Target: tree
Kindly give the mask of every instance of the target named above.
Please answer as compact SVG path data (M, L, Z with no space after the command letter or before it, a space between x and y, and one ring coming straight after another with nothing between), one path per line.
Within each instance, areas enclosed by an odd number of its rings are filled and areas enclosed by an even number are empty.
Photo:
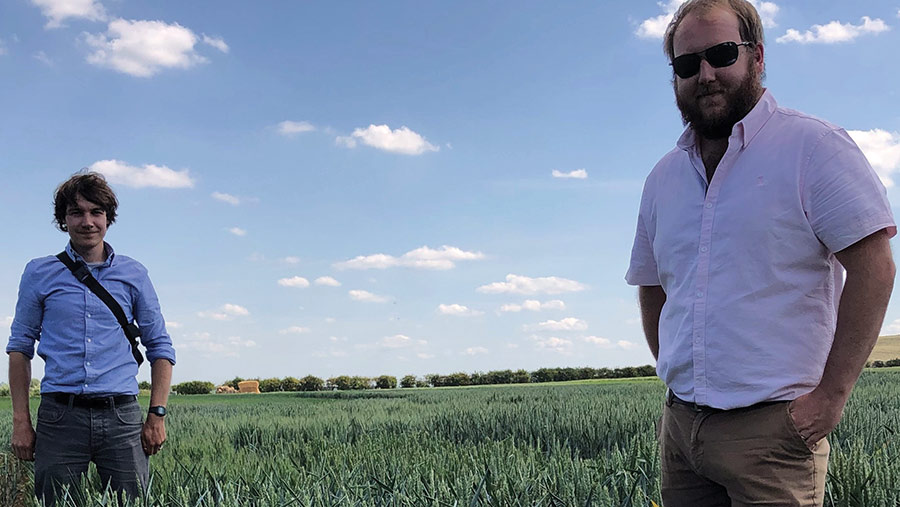
M212 382L204 381L188 381L176 385L171 388L180 395L204 394L208 394L216 388Z
M399 385L403 388L409 388L416 387L417 382L417 378L413 375L405 375L401 380Z
M430 386L435 387L439 387L443 385L441 375L437 374L425 374L425 380Z
M151 383L146 381L142 381L140 382L139 383L139 390L145 391L151 389Z
M300 379L300 391L321 391L324 387L324 381L316 376L309 375Z
M339 390L349 390L351 385L351 381L350 376L342 375L337 377L328 379L329 387L337 388Z
M527 371L523 369L519 369L514 372L512 376L512 383L530 383L530 375Z
M375 387L379 389L393 389L397 387L397 380L395 376L382 375L377 378L375 383Z
M235 378L229 381L225 382L225 385L229 385L235 389L235 390L239 390L239 383L246 380L240 377L235 377Z
M282 383L280 379L276 378L268 378L259 381L259 386L260 392L266 393L271 392L280 391Z
M372 387L372 381L367 377L357 376L350 377L350 390L363 390L368 389Z
M447 386L463 386L470 385L471 381L469 375L463 372L457 372L451 374L447 376L445 381Z
M288 376L281 380L281 384L280 389L287 392L300 391L301 384L299 380L293 377Z

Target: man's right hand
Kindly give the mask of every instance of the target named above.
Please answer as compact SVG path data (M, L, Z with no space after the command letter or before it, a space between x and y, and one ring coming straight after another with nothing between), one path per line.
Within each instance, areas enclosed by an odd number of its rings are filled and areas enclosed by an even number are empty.
M19 423L14 423L11 441L11 447L16 457L23 460L30 461L34 461L35 437L35 432L30 421Z

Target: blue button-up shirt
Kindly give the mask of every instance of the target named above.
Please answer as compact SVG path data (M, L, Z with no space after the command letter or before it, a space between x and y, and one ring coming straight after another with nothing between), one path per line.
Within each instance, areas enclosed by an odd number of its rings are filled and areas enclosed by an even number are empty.
M138 394L138 365L132 354L130 343L112 312L87 286L77 280L67 267L53 255L31 260L25 268L20 285L15 315L6 352L20 352L32 360L36 341L38 354L45 362L45 373L41 386L42 393L58 392L89 395ZM91 269L92 274L120 304L127 318L136 321L142 332L140 342L146 349L146 357L150 363L163 358L175 364L175 354L170 337L166 331L157 296L144 266L129 257L118 255L106 244L107 260ZM75 260L83 260L68 244L65 251Z

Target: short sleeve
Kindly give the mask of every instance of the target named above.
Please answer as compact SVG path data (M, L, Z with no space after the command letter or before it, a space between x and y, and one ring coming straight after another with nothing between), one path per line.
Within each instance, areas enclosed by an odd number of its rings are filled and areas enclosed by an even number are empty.
M651 218L651 208L652 194L649 178L644 187L629 267L625 277L626 282L630 285L643 286L656 286L661 285L656 260L654 255L650 233L650 229L647 225Z
M896 228L884 186L862 152L843 129L835 129L825 135L815 149L804 172L803 189L804 209L812 229L821 242L833 253L838 252L882 229L887 229L891 237L896 234Z

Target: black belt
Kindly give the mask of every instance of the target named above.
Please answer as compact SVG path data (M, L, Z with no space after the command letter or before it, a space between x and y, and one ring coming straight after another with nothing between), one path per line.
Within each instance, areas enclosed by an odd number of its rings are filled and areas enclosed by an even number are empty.
M115 406L129 403L136 400L136 395L121 395L102 397L91 397L66 393L48 393L44 395L59 403L66 404L71 404L72 406L90 408L111 408Z
M750 410L767 406L780 403L786 403L786 401L770 401L760 402L753 405L726 410L727 409L720 409L703 405L699 405L693 402L688 402L677 397L671 389L667 389L666 398L667 405L678 404L687 407L696 412L718 413L718 412Z
M685 406L696 412L721 412L724 410L703 405L699 405L693 402L688 402L677 397L671 389L667 389L666 398L667 405L677 404Z

